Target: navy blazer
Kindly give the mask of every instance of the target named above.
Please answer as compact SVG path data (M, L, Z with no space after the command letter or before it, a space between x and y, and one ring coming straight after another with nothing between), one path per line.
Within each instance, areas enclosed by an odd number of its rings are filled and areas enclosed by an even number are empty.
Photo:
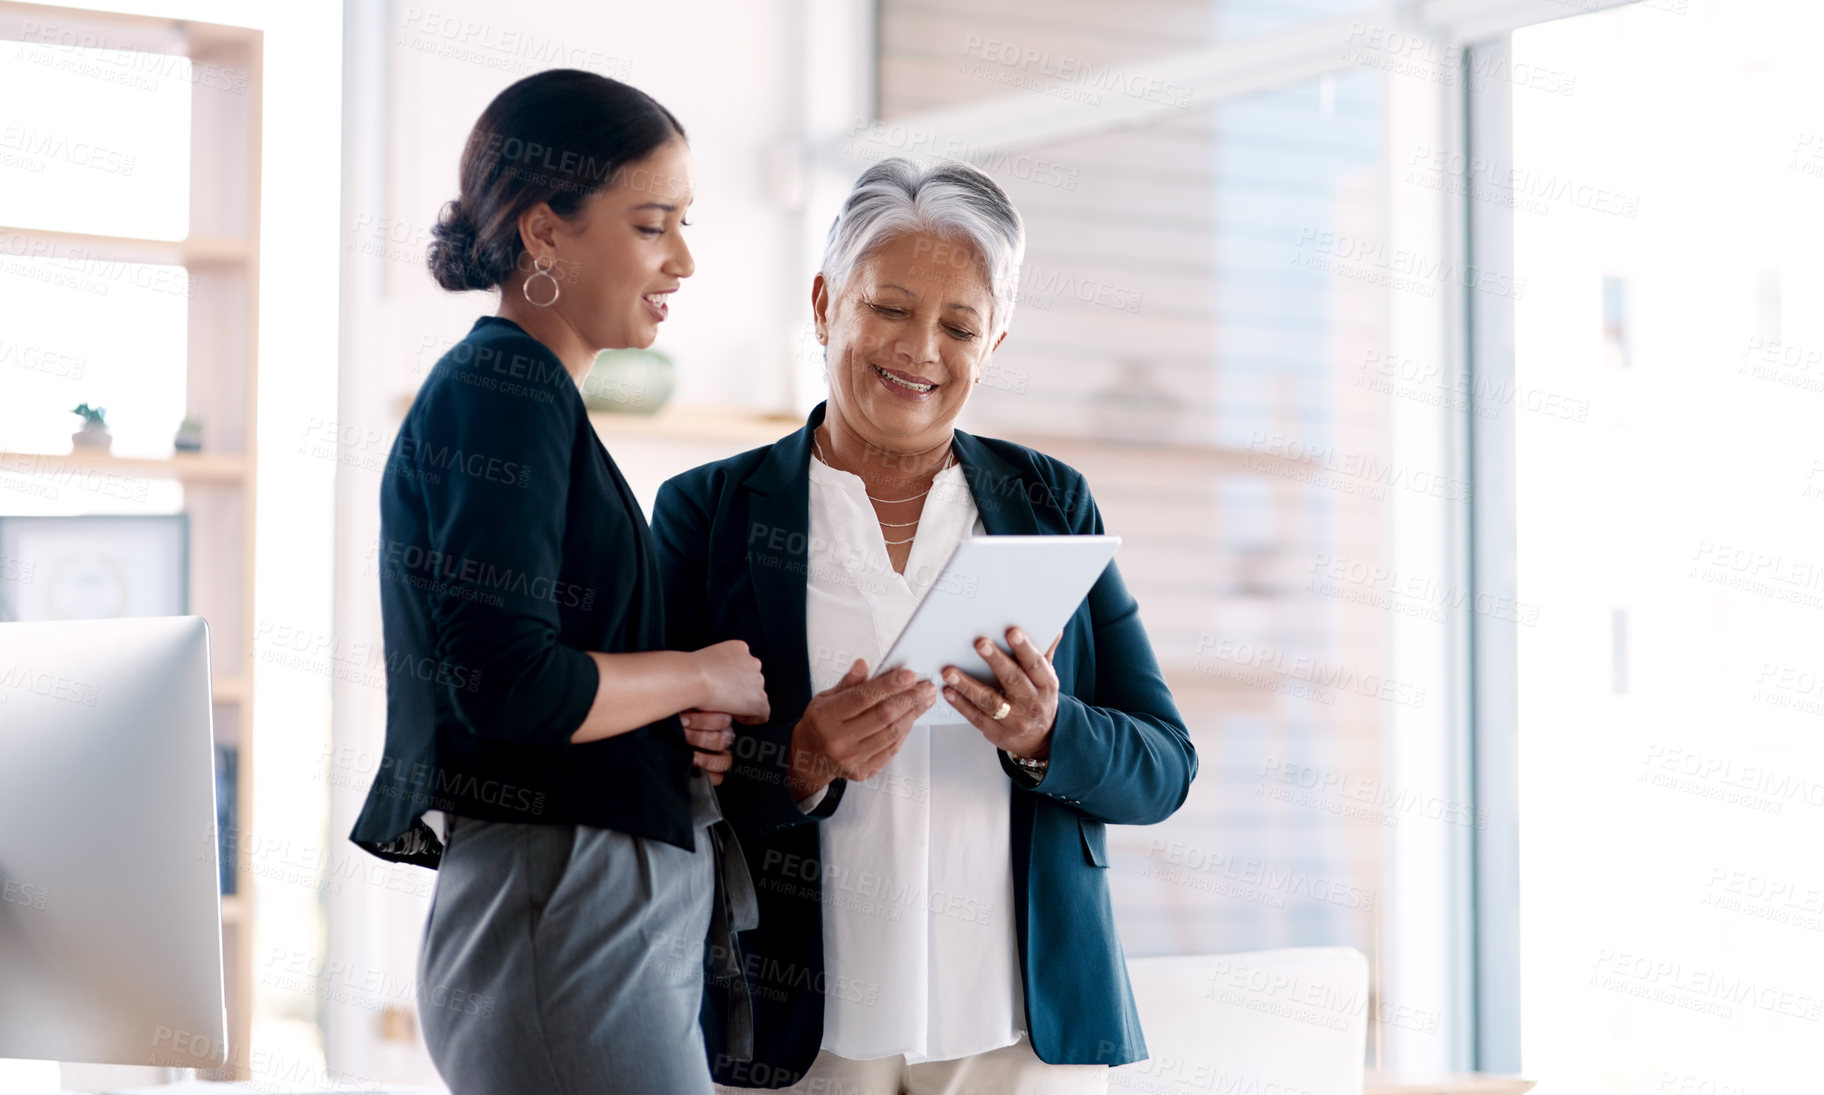
M862 993L862 987L830 982L824 971L819 820L840 808L844 782L838 779L812 813L801 812L784 785L791 732L812 696L806 633L810 437L825 414L820 403L803 429L774 444L694 469L663 484L653 514L668 621L668 643L684 650L738 637L763 661L772 717L765 726L738 728L734 766L718 790L725 813L736 828L760 899L759 928L743 935L741 962L754 1003L755 1057L749 1062L711 1054L718 1083L779 1088L798 1081L821 1049L824 993ZM1030 1043L1046 1062L1120 1065L1145 1058L1146 1051L1115 925L1106 878L1105 823L1152 824L1169 817L1184 801L1198 765L1193 748L1116 564L1111 563L1067 625L1053 661L1062 684L1047 773L1037 784L1001 756L1012 783L1011 830L1017 940ZM1100 534L1104 524L1080 473L1029 448L958 431L952 442L988 534ZM721 1046L728 987L711 982L705 995L706 1044Z
M622 653L663 648L665 622L652 540L637 500L591 427L577 387L551 350L505 317L485 316L441 357L420 389L396 437L381 484L381 538L376 557L382 608L387 689L385 750L350 839L380 857L435 868L444 849L419 816L432 809L481 820L605 827L693 849L691 753L675 715L623 735L577 745L569 740L596 700L600 677L587 651Z

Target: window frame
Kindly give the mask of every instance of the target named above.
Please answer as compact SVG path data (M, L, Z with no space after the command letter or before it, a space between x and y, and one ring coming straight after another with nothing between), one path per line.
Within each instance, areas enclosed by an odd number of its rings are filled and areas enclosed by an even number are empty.
M1518 1072L1520 1060L1516 625L1473 607L1481 603L1515 603L1514 429L1511 413L1480 419L1467 399L1433 444L1433 454L1470 486L1470 502L1448 513L1415 514L1434 542L1415 548L1466 594L1448 625L1446 700L1436 724L1421 728L1432 748L1397 747L1389 761L1394 780L1441 778L1446 791L1481 821L1460 833L1393 837L1392 906L1403 906L1398 877L1442 864L1452 881L1443 905L1422 918L1403 908L1391 931L1392 966L1382 968L1379 938L1373 960L1377 987L1390 998L1432 997L1447 1002L1440 1037L1428 1045L1395 1029L1382 1047L1378 1022L1371 1033L1370 1062L1397 1070ZM1383 98L1382 149L1395 131L1429 133L1446 155L1475 155L1506 163L1511 146L1511 86L1503 80L1469 81L1473 66L1507 65L1512 30L1621 5L1629 0L1424 0L1404 11L1372 3L1338 16L1148 62L1148 71L1193 90L1190 106L1206 106L1352 69L1339 45L1364 22L1424 38L1435 48L1453 51L1461 79ZM1068 137L1138 125L1177 109L1134 100L1086 114L1059 100L1017 93L894 121L896 125L950 135L977 149L1011 152ZM1390 319L1390 341L1403 329L1473 391L1513 382L1513 301L1466 288L1429 308L1403 304ZM1512 211L1458 195L1398 193L1390 183L1394 164L1383 151L1383 199L1391 246L1419 238L1461 268L1512 269ZM846 133L833 123L868 115L880 44L872 4L850 3L856 13L842 32L870 34L875 48L842 106L807 118L800 207L806 219L806 258L814 266L822 208L840 200L854 174L841 153ZM793 387L806 409L822 389L816 361L801 362ZM1415 954L1445 939L1442 964L1419 969ZM829 34L806 30L806 46L828 45Z

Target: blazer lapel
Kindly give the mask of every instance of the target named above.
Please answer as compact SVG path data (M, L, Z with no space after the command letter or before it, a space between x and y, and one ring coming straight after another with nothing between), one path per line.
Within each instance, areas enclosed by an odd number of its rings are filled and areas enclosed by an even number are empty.
M961 464L986 533L993 535L1032 535L1041 532L1027 487L1015 468L972 435L957 429L953 436L953 447Z
M774 657L768 660L771 665L798 663L804 669L798 685L801 703L810 698L809 660L806 651L806 600L808 573L809 480L808 475L812 433L824 416L824 404L818 404L801 430L780 440L742 484L748 493L747 564L767 644Z
M972 435L957 430L952 443L962 466L987 535L1034 535L1041 532L1028 490L1046 491L1042 483L1026 484L1014 467ZM1013 875L1016 883L1015 909L1022 939L1030 936L1026 928L1035 860L1031 854L1037 794L1009 794L1010 837ZM1021 976L1032 985L1032 967L1023 951L1020 960ZM1016 774L1009 762L1001 762L1010 777ZM1060 648L1059 663L1069 657L1069 651ZM1068 667L1060 666L1060 674L1068 671ZM1051 505L1049 493L1042 496Z
M741 485L748 492L747 565L773 666L797 661L804 668L798 686L802 703L811 696L809 662L805 651L808 566L809 500L808 472L813 432L824 419L826 407L822 402L812 410L802 430L781 439ZM986 532L992 535L1033 535L1042 532L1028 489L1045 490L1022 480L1017 469L972 435L956 429L952 441Z

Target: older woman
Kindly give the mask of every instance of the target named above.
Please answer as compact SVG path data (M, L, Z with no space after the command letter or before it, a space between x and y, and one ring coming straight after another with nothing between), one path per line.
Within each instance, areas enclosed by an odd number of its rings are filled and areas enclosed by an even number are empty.
M1197 767L1194 752L1118 570L1111 564L1058 638L1009 633L977 641L997 680L990 686L947 668L941 688L906 671L868 677L961 538L976 534L1100 534L1104 527L1081 474L1025 446L967 435L953 425L1006 333L1024 241L1020 218L1001 189L983 173L954 162L927 168L890 158L864 172L835 221L811 295L818 340L825 345L830 395L800 431L770 446L695 469L664 484L653 513L672 646L684 649L740 638L762 659L772 711L768 721L727 732L722 753L698 753L698 764L722 777L718 795L740 838L760 899L760 928L742 936L741 976L710 984L709 1045L723 1045L723 1024L753 1025L753 1058L713 1057L712 1072L723 1085L815 1091L1104 1091L1109 1067L1146 1056L1105 883L1105 823L1154 824L1181 806ZM937 703L953 706L970 724L931 725Z

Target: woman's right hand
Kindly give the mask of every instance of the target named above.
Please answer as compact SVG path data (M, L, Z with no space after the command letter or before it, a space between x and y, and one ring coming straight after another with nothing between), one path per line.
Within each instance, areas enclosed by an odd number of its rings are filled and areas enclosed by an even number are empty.
M766 693L761 661L749 652L747 644L741 640L727 640L694 652L705 686L702 701L692 706L709 711L723 712L756 720L764 720L770 713L770 703Z
M933 682L918 680L913 670L903 668L870 680L866 676L866 662L858 658L837 685L814 696L793 731L789 779L792 796L800 801L837 778L864 781L879 773L899 750L915 720L936 702L937 692Z

